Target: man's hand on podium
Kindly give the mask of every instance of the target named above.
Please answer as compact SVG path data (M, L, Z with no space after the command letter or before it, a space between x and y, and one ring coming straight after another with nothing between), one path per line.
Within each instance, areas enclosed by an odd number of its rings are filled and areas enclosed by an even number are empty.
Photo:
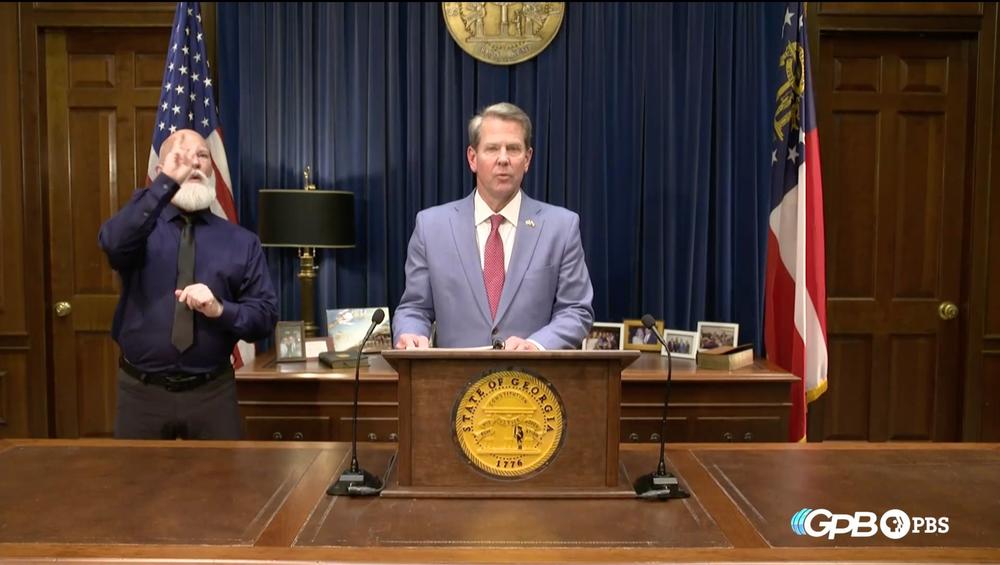
M516 336L511 336L506 340L504 349L508 351L539 351L539 347L534 343Z
M395 349L425 349L429 348L429 338L425 336L413 334L401 334L395 345Z

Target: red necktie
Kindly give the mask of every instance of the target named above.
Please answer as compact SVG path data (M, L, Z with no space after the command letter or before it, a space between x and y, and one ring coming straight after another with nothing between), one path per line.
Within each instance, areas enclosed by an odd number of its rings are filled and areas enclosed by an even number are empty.
M502 215L496 214L491 217L491 231L485 245L483 276L492 318L495 319L505 279L504 254L503 244L499 232L499 227L505 219Z

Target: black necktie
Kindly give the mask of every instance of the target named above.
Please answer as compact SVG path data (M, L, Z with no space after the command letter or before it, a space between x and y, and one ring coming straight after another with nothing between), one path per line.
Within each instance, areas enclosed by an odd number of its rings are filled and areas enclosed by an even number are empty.
M176 288L182 290L194 283L195 242L194 244L192 217L182 213L179 217L183 220L178 251L178 258ZM193 344L194 326L194 320L193 311L187 307L185 303L176 302L171 342L182 353Z

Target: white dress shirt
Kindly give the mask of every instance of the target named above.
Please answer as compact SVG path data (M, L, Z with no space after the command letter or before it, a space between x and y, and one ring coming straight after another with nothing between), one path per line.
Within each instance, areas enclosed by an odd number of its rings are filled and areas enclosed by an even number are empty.
M503 244L504 254L504 264L505 272L508 270L513 249L522 198L520 189L512 200L498 213L506 219L498 229ZM495 213L484 201L477 190L474 197L474 217L481 265L481 269L485 269L485 246L491 230L491 217Z
M497 228L503 244L504 254L504 266L505 272L509 269L517 228L522 197L520 189L512 199L499 213L506 220ZM485 269L485 246L492 228L491 223L491 216L495 213L487 204L476 189L474 197L474 218L481 265L481 269ZM545 351L544 347L535 340L526 339L541 351Z

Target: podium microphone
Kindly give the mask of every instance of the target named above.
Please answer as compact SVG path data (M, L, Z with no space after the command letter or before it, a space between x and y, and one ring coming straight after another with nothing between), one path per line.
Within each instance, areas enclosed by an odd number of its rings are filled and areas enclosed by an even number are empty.
M359 346L356 367L353 406L352 439L352 455L349 469L341 474L338 480L327 489L327 495L370 496L379 495L384 486L381 479L365 470L360 468L357 457L357 429L360 377L360 360L364 346L378 324L382 322L385 315L383 310L377 309L372 316L371 325Z
M689 493L681 489L677 478L666 469L664 454L667 416L672 378L672 356L669 348L655 328L655 320L650 314L646 314L641 319L644 326L653 333L666 350L668 359L668 374L661 422L659 460L656 472L640 476L633 485L638 498L656 500L663 500L690 497Z

